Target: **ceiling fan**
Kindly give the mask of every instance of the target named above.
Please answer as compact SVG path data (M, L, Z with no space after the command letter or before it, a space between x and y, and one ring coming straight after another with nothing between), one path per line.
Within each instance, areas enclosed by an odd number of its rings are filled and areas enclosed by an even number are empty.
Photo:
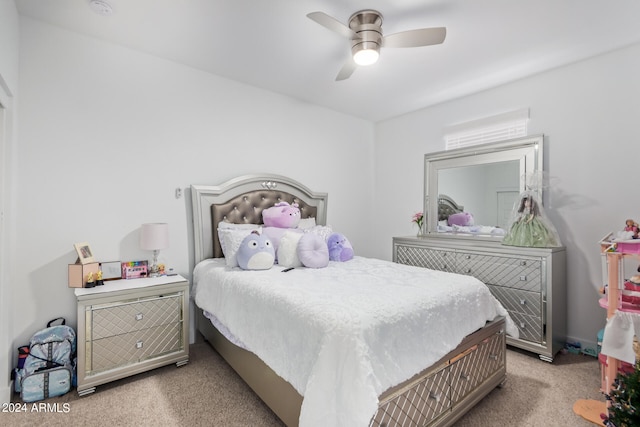
M336 81L344 80L350 77L358 65L371 65L377 61L381 47L397 48L418 47L439 44L443 43L446 36L446 27L427 28L405 31L384 36L381 26L383 21L382 13L374 10L362 10L353 14L349 19L348 26L334 18L322 12L314 12L307 14L307 17L319 24L351 40L352 56L343 66L336 77Z

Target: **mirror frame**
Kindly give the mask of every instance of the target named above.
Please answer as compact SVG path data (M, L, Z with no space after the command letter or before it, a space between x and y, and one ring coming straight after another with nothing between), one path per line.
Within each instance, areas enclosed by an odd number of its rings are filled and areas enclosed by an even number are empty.
M544 170L543 157L543 135L535 135L501 142L477 145L469 147L425 154L424 175L425 180L424 189L425 193L424 202L424 211L426 215L426 233L429 237L486 238L492 240L501 240L503 236L482 235L467 233L437 232L438 214L438 171L445 169L518 160L520 165L519 176L519 192L523 193L528 183L521 177L537 176L536 172ZM536 188L538 200L542 201L542 188ZM464 205L464 201L456 200L456 202ZM436 203L430 203L430 199L434 199ZM436 197L430 198L430 194Z

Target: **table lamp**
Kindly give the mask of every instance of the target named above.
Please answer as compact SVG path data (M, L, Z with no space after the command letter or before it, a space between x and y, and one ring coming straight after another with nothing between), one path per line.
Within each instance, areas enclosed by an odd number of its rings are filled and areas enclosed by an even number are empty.
M140 238L140 247L145 250L149 250L153 251L153 263L148 272L148 277L154 277L161 276L157 262L158 254L161 249L165 249L169 247L169 232L167 223L148 223L146 224L142 224Z

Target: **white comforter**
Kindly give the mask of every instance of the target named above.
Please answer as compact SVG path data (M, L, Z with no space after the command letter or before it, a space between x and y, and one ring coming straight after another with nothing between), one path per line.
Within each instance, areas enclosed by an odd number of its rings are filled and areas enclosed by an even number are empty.
M475 278L397 264L380 260L357 257L347 263L331 262L327 268L317 269L297 268L286 273L277 265L270 270L248 271L226 267L223 260L206 260L198 264L194 271L194 286L195 302L201 308L213 314L244 347L257 355L304 397L300 417L300 426L367 426L377 409L379 395L387 389L411 377L434 363L459 344L464 337L498 316L507 316L507 333L517 337L517 331L506 311L490 293L486 286Z

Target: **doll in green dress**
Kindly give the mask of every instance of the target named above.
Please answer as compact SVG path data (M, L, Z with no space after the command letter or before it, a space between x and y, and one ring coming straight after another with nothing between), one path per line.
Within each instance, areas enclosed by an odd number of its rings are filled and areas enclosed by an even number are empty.
M526 191L521 196L514 216L514 220L509 230L503 239L502 244L511 246L532 247L554 247L561 246L559 237L554 227L543 213L540 206L532 192Z

